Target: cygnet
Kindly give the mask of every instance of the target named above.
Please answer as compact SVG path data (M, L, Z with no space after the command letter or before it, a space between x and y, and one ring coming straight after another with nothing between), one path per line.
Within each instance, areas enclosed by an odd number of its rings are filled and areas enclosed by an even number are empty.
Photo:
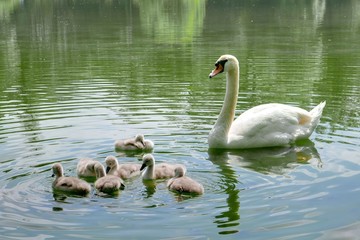
M117 158L113 156L109 156L105 158L106 169L106 173L109 175L114 175L119 177L123 179L127 179L135 177L140 175L140 172L141 164L131 163L125 163L119 164Z
M84 159L80 159L77 165L77 173L78 177L84 177L82 178L91 177L96 177L95 169L94 168L95 164L99 163L98 161L88 158L82 158Z
M133 151L139 150L144 151L151 151L154 147L154 143L150 140L145 140L144 135L140 134L138 134L133 138L122 140L116 140L115 143L115 148L116 150Z
M142 177L144 180L153 179L158 179L171 178L175 176L175 171L174 173L175 168L180 166L181 167L186 171L186 167L180 164L175 164L163 163L155 164L155 159L152 154L145 154L143 157L143 163L140 169L141 172L144 168L145 169L142 173Z
M122 179L116 176L112 175L106 175L104 166L102 164L98 163L96 164L95 165L96 177L97 179L94 184L95 187L98 191L109 194L113 194L117 192L121 189L124 189L125 187L124 183Z
M91 186L86 181L79 179L75 177L65 177L63 174L63 168L61 164L59 163L55 163L52 168L53 172L53 176L55 176L56 177L52 185L53 189L56 191L66 192L67 193L81 195L85 195L89 194L91 190Z
M189 177L185 176L185 171L182 167L179 167L175 168L175 177L170 179L167 184L168 189L172 191L175 191L180 193L184 193L195 194L199 195L204 193L204 188L201 184L194 180Z

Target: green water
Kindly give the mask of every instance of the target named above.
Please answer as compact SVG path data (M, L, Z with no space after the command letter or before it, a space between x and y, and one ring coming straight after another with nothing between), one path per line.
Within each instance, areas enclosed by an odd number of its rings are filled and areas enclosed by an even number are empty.
M315 0L233 1L170 0L134 1L29 1L1 0L0 5L0 233L2 239L144 239L354 239L360 235L359 187L360 173L360 93L360 2L356 0L336 1ZM309 110L322 101L327 101L321 122L309 140L289 148L259 149L228 152L208 152L207 137L221 108L225 92L224 75L208 80L209 74L219 56L226 53L234 54L241 61L240 88L236 115L255 105L271 102L285 103ZM78 158L89 157L103 162L106 155L116 155L120 161L138 162L142 155L115 152L113 143L117 139L131 137L140 132L155 142L154 156L158 162L182 163L188 168L187 175L202 183L205 189L204 196L190 198L169 192L164 181L157 182L155 186L145 186L140 179L129 180L125 190L115 197L101 197L94 191L86 198L69 197L60 199L52 194L52 163L62 162L66 175L75 175Z

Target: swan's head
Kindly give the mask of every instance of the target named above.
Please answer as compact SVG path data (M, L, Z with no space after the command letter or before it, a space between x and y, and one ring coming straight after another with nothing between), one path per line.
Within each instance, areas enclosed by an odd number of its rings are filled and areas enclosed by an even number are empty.
M239 64L239 63L236 57L232 55L223 55L216 61L215 65L215 69L209 74L209 78L212 78L219 74L223 72L229 72L238 68Z
M152 154L145 154L143 157L143 161L142 165L140 169L141 172L145 167L150 166L155 164L155 160Z
M63 168L61 164L60 163L56 163L52 166L53 174L52 176L61 177L63 176Z
M105 163L107 167L106 169L106 173L108 173L111 169L116 168L117 168L118 163L118 159L117 161L116 157L112 156L108 156L107 158L106 156Z

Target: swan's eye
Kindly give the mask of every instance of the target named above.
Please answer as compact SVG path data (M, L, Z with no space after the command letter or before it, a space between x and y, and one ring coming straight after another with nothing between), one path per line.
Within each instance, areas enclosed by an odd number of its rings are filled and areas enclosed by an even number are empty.
M224 60L220 60L215 63L215 66L218 67L220 65L224 68L225 63L229 60L226 59Z

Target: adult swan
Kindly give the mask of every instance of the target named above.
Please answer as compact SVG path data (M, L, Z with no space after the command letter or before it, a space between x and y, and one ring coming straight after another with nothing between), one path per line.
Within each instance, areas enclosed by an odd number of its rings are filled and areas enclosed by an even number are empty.
M220 73L226 72L226 94L222 108L217 120L210 133L208 138L209 148L235 149L256 148L263 147L284 146L289 145L300 139L306 139L311 135L319 122L324 107L326 102L321 103L309 112L300 108L277 103L259 105L248 110L241 114L237 119L233 120L235 115L235 110L237 102L239 85L239 63L235 56L229 55L223 55L215 62L215 68L209 75L210 78L214 77Z

